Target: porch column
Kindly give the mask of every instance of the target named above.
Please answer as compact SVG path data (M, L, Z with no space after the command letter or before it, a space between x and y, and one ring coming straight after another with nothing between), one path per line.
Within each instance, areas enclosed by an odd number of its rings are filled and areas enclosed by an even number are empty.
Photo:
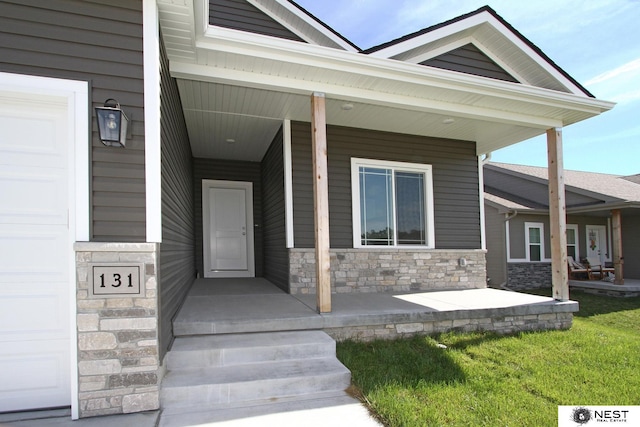
M623 267L624 263L622 248L622 235L621 212L619 209L611 210L612 216L612 230L613 258L615 279L614 283L617 285L624 285Z
M330 253L328 193L327 150L326 127L325 94L321 93L313 93L311 97L312 145L314 181L313 179L314 202L315 246L317 307L318 313L327 313L331 311Z
M569 300L568 274L566 244L566 212L564 178L562 138L562 128L547 129L548 172L549 178L549 203L552 270L552 279L553 295L556 300L565 301Z

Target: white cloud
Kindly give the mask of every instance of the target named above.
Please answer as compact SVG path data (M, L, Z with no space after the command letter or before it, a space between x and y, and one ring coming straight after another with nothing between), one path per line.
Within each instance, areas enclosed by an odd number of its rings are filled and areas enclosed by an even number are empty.
M634 76L640 76L640 58L638 58L614 69L605 72L585 82L585 85L589 86L608 81L615 78L626 77L630 74Z
M597 75L586 82L585 86L595 93L598 93L599 97L617 102L620 105L640 101L640 58L637 58L612 69L606 71Z

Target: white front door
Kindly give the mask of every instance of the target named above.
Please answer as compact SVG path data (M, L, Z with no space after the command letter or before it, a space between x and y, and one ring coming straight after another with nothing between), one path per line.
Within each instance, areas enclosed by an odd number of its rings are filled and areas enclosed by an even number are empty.
M203 180L203 237L204 277L254 277L253 232L252 183L241 182Z
M586 225L587 245L587 257L591 257L599 259L603 265L607 259L606 230L606 226L602 225Z
M0 200L0 412L49 407L67 406L71 404L70 283L69 179L70 117L71 110L66 98L49 95L17 92L0 86Z

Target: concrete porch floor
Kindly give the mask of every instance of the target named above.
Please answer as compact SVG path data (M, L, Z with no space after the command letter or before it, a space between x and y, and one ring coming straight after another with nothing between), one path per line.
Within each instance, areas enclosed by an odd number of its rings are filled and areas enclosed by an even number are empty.
M625 279L624 284L622 285L617 285L611 282L602 280L570 280L569 283L570 290L581 290L588 293L617 297L635 297L640 296L640 280L636 279Z
M439 322L450 323L452 327L465 325L464 320L534 316L553 314L568 314L578 310L578 303L573 301L559 302L547 297L493 289L481 289L438 291L401 294L366 293L354 294L332 294L332 313L318 314L315 308L315 295L289 295L262 277L247 279L197 279L174 323L175 336L187 335L257 332L289 330L318 329L329 330L377 325Z

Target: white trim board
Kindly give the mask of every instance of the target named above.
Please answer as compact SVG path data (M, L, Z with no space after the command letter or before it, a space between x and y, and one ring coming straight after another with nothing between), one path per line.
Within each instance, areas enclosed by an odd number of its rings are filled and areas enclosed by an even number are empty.
M283 122L283 153L284 175L284 187L285 209L285 221L286 243L287 248L294 248L294 224L293 220L294 216L293 204L292 161L291 145L292 141L291 134L291 121L286 118Z
M146 242L162 242L161 169L160 90L160 52L158 12L156 0L143 0L143 50L144 72L144 115L145 137L145 186L146 208Z
M409 249L413 248L430 249L435 248L435 224L433 184L432 165L428 164L409 163L403 162L377 160L351 157L351 164L352 213L353 245L354 248L373 248L369 245L363 245L361 241L361 213L360 200L359 167L364 166L385 169L390 169L402 171L423 173L425 177L424 187L425 197L426 242L426 245L395 245L373 246L380 247ZM396 220L395 206L392 215L394 221Z

